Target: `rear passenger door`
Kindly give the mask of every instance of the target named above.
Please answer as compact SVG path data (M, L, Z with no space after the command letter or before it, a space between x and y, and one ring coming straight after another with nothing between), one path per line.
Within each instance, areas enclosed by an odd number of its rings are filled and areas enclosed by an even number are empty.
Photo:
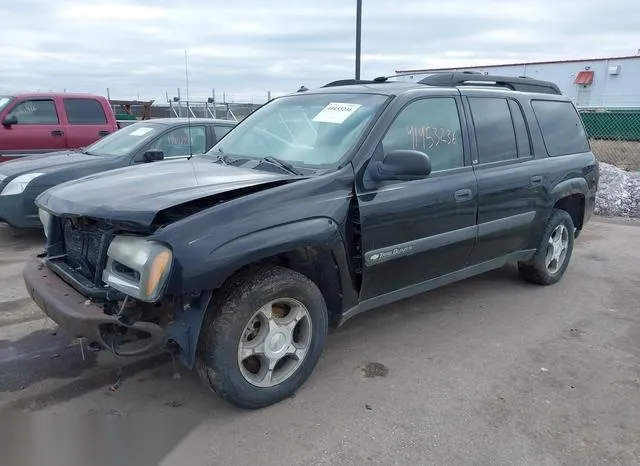
M62 99L64 110L66 117L66 126L65 131L69 148L77 148L87 146L110 133L109 129L108 120L104 108L101 102L95 99L89 98L63 97Z
M506 256L526 248L531 243L532 227L537 214L543 210L545 196L543 187L544 179L541 163L534 159L529 128L520 103L514 99L480 91L465 91L468 113L472 122L473 164L478 184L479 203L478 208L478 240L471 256L470 266Z

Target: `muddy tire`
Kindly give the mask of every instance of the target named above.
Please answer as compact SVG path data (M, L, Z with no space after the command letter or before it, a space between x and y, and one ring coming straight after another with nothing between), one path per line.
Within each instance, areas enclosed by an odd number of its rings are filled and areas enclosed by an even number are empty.
M273 404L293 395L312 373L323 350L328 330L328 314L324 298L315 283L304 276L289 269L277 266L267 266L251 269L231 279L216 295L204 321L199 341L199 364L198 371L205 384L227 401L241 408L256 409Z
M548 221L539 245L533 258L527 262L522 262L518 264L520 274L523 279L532 283L545 286L557 283L563 276L569 264L572 254L574 243L574 225L571 217L565 210L554 209Z

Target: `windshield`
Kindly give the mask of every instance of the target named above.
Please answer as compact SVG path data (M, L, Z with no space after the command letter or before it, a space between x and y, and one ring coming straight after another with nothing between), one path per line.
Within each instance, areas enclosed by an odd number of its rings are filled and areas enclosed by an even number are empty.
M84 151L88 155L117 157L131 154L135 151L139 150L142 145L162 132L166 126L147 122L140 122L118 130L87 147Z
M321 168L334 166L348 155L376 113L385 102L388 97L375 94L317 94L295 95L277 99L257 110L238 125L207 153L215 157L222 153L232 158L263 158L269 156L297 165Z
M0 96L0 111L2 111L8 104L13 98L14 97L4 96Z

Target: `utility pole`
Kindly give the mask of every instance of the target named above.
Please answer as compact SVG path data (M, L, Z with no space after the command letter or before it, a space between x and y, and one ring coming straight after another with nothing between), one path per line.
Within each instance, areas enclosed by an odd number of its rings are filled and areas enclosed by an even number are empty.
M357 0L356 25L356 41L355 74L355 79L358 80L360 79L361 57L361 37L362 15L362 0Z

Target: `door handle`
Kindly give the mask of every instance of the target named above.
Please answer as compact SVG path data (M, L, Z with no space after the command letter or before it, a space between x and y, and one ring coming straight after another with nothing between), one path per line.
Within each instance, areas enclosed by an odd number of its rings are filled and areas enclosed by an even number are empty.
M457 190L454 194L454 195L456 202L463 202L472 199L473 195L471 189L466 188L468 189L463 189Z
M98 133L100 137L110 134L110 132L106 130L100 130Z
M51 135L56 136L63 136L64 134L65 133L61 130L53 130L52 132L51 130Z
M542 185L543 180L542 176L532 176L530 180L531 185L537 186L538 185Z

